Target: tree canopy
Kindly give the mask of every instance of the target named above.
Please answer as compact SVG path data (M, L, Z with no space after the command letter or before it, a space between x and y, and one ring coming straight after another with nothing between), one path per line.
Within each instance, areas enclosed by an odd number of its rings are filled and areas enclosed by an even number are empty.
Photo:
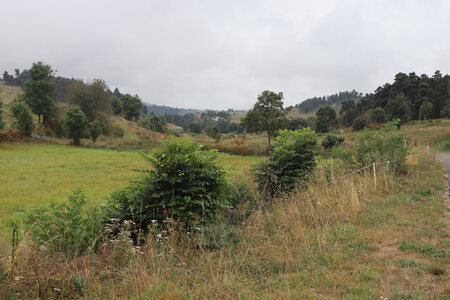
M29 80L25 82L25 88L24 93L26 102L31 109L33 113L38 114L38 122L41 123L41 117L42 115L44 124L54 104L52 97L54 86L51 80L53 75L53 71L50 65L47 65L42 62L33 63L33 64L29 71Z

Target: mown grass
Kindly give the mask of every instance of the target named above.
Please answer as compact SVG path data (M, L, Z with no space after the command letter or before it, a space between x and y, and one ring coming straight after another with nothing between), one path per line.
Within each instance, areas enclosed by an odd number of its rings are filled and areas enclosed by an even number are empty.
M54 201L58 202L66 200L73 189L81 187L91 203L100 203L105 202L108 195L116 189L127 186L138 174L135 170L147 169L150 165L135 151L118 151L67 146L23 143L1 143L0 148L0 221L0 234L6 229L9 222L31 208L37 207ZM258 158L254 157L244 157L222 154L219 159L231 177L245 173Z

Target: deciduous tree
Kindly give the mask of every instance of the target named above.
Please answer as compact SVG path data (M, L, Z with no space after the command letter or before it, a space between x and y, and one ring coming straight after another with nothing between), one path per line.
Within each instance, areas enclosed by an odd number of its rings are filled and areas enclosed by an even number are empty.
M51 80L53 75L53 71L50 65L47 65L42 62L33 63L33 64L29 71L28 71L30 79L25 83L25 88L24 93L26 102L31 109L32 112L38 115L38 121L41 125L41 116L43 116L42 121L45 123L52 108L54 104L54 102L51 96L54 88L54 86Z

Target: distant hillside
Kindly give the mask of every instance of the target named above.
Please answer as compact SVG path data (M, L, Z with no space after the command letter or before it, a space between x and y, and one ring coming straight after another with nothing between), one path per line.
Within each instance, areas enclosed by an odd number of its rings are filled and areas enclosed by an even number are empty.
M194 114L198 114L202 111L201 110L191 109L175 108L167 106L162 105L158 105L146 103L144 103L147 108L147 112L150 116L153 112L154 115L177 115L175 114L181 115L190 114L190 113Z
M10 86L5 84L5 81L1 80L0 81L0 96L3 102L3 103L7 104L11 103L14 99L22 93L21 87L17 86Z
M350 92L348 91L341 92L331 95L326 96L309 98L294 106L297 107L301 113L307 114L317 109L321 106L326 105L330 105L339 103L348 100L361 98L364 95L354 90Z

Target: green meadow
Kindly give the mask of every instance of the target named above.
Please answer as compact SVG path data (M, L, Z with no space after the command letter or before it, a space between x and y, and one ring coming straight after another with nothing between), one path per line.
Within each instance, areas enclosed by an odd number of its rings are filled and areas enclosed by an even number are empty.
M148 169L150 165L135 151L119 151L58 145L19 143L1 143L0 148L0 221L0 232L5 231L10 221L30 209L44 205L53 201L57 202L66 201L72 189L81 188L91 203L100 203L105 202L109 194L115 190L126 186L140 174L136 170ZM246 174L251 167L259 158L250 156L245 157L225 154L220 154L219 160L226 169L230 177Z

